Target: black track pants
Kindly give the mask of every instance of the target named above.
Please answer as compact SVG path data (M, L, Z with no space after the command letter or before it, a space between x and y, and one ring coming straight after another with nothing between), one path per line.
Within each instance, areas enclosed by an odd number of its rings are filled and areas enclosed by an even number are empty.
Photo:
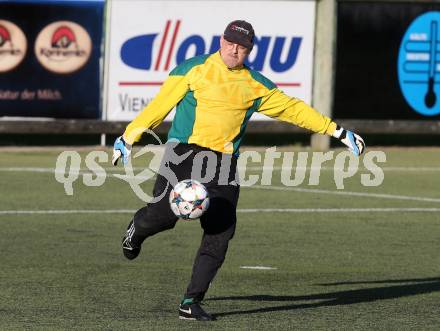
M137 211L134 216L135 231L131 241L138 246L148 237L160 232L174 227L178 219L170 209L168 197L172 187L179 181L192 178L201 181L208 189L210 200L210 207L200 220L203 231L202 241L194 262L192 276L185 297L201 300L225 258L229 241L234 235L236 223L236 210L239 194L239 187L235 180L237 158L233 156L216 152L190 144L176 144L167 146L161 165L160 175L157 177L153 191L153 197L162 197L158 202L151 203Z

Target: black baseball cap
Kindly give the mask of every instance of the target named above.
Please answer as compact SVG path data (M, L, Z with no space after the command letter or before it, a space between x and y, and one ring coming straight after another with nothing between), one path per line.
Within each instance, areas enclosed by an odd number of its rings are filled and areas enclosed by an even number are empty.
M224 37L227 41L235 43L243 46L251 50L254 44L254 34L255 36L254 30L251 24L243 20L236 20L228 24L224 32Z

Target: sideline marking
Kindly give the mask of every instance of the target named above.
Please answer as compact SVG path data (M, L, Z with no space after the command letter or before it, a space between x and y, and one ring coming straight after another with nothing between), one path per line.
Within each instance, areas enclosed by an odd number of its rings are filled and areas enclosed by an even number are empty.
M397 172L401 171L402 172L408 171L409 172L440 172L440 167L416 167L410 166L408 167L380 167L383 171ZM55 173L55 168L43 167L0 167L0 171L13 172L33 172L44 173L46 172L51 173ZM320 168L314 167L283 167L277 166L273 167L255 166L250 166L248 167L238 167L239 170L272 170L276 171L287 170L311 170L313 169L316 170ZM123 170L123 168L113 167L102 167L105 171L114 172L119 172ZM345 169L332 167L322 167L319 169L324 171L341 170L348 170L349 168ZM87 168L82 168L78 170L83 172L88 172L93 173ZM131 167L135 170L141 170L145 169L145 167ZM368 171L368 169L361 167L357 168L360 171Z
M271 213L275 212L286 213L341 213L349 212L347 213L360 212L440 212L440 208L394 208L389 208L270 208L262 209L256 208L238 209L237 213ZM136 209L119 209L97 210L93 209L89 210L83 209L77 210L0 210L0 215L4 215L47 214L114 214L132 214L136 212Z
M353 196L400 200L402 200L432 202L440 202L440 198L436 198L412 196L386 194L362 192L344 191L317 189L312 189L292 187L282 186L284 187L276 186L252 185L254 186L241 186L242 189L255 189L276 190L309 193L329 194L340 195ZM0 171L15 171L19 172L24 171L31 172L50 173L54 173L56 172L54 168L40 168L18 167L0 167ZM80 170L78 174L86 174L84 173L94 174L98 176L103 176L103 174L97 174L87 171ZM109 177L119 178L115 174L110 174ZM116 169L118 168L104 168L104 170ZM135 169L145 169L143 168L132 168ZM141 179L144 177L140 177L137 179ZM150 177L146 178L147 181ZM65 173L64 171L59 173ZM119 175L125 175L124 173Z
M240 266L241 269L245 269L262 270L277 270L277 268L275 267L258 266Z
M271 186L255 185L253 186L241 186L241 188L252 189L260 189L271 190L288 191L310 193L330 194L337 195L342 195L353 196L366 197L386 199L403 200L417 201L434 202L440 202L440 198L434 198L411 196L397 195L389 194L371 193L365 192L341 191L318 189L313 189L299 188L289 187Z
M247 213L270 212L302 213L328 213L332 212L339 213L350 212L348 213L357 212L439 212L440 208L420 208L414 207L416 208L287 208L257 209L240 209L236 212Z

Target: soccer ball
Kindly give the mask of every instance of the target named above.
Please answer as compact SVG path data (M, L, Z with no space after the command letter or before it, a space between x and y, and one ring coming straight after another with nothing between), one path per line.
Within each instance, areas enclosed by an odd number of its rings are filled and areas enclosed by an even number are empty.
M190 220L200 218L204 212L209 208L209 199L208 192L205 186L196 180L187 179L177 183L170 193L169 198L170 206L175 215L180 218L186 220Z

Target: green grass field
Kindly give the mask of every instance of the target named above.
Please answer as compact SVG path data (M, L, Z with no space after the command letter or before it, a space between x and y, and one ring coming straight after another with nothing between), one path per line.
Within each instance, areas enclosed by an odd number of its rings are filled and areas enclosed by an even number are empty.
M194 255L202 233L198 222L178 222L176 228L148 239L139 258L133 261L124 260L119 242L133 212L144 204L123 180L108 175L103 185L95 187L84 186L81 175L73 185L73 196L66 195L63 185L57 182L53 170L61 150L3 149L0 155L0 249L0 330L176 330L185 329L247 330L438 330L440 326L440 149L384 149L388 162L380 164L385 174L383 183L377 187L364 187L361 183L362 170L344 182L345 190L337 190L333 179L332 162L326 163L318 185L308 186L309 170L302 186L287 188L281 184L279 167L273 174L272 186L242 187L238 212L238 226L225 263L213 283L205 301L206 310L216 315L219 320L208 323L181 321L177 318L177 307L189 279ZM248 174L261 174L260 164L254 164ZM262 266L274 268L267 270L245 269L241 266ZM113 169L106 165L109 174L124 173L121 168ZM141 187L150 193L153 181L149 180ZM81 168L87 171L83 160L89 151L83 149ZM136 167L142 167L146 160L136 159Z

